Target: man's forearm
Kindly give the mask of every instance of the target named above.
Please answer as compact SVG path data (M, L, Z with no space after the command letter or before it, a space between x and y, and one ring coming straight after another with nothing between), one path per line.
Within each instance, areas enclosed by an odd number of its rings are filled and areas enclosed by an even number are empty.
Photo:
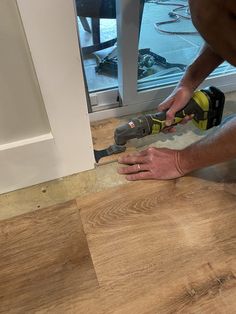
M178 85L178 87L180 86L184 86L189 88L193 91L201 84L208 75L224 61L219 55L215 54L207 44L205 44L200 53L196 59L187 69L184 75Z
M215 164L219 163L236 158L236 117L233 116L221 124L215 131L199 141L187 147L179 152L179 164L181 171L185 174L194 170L209 166Z

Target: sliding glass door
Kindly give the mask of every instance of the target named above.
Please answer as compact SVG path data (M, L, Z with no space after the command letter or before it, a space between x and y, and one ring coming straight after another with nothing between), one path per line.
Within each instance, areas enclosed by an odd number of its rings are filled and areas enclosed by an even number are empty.
M122 100L124 105L143 105L144 110L155 106L169 94L182 76L185 70L198 54L203 44L203 40L194 27L192 23L187 0L174 0L170 1L160 0L146 0L143 9L142 5L142 1L128 0L119 0L117 2L118 18L118 41L119 63L119 87ZM204 84L205 85L213 84L221 88L226 91L235 90L236 84L236 75L235 68L225 62L211 74ZM140 12L142 12L141 27L139 27L140 19Z
M105 111L116 107L120 108L115 114L119 114L155 108L172 90L182 76L187 66L192 62L199 52L203 44L203 40L194 27L192 23L187 0L76 0L76 5L81 46L83 58L85 75L93 111L104 111L104 118L110 115ZM225 62L206 80L205 85L216 85L225 91L236 90L236 69ZM113 109L110 116L114 115Z

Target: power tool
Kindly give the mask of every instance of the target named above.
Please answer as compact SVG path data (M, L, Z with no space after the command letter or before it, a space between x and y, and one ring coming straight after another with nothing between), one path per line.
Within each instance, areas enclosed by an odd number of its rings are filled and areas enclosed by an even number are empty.
M186 116L193 115L193 122L200 130L206 130L211 128L220 124L222 120L225 98L224 93L215 87L212 86L207 88L196 91L193 96L184 108L176 113L174 120L173 125L180 123ZM102 158L113 154L117 154L125 151L126 147L127 141L135 138L139 139L152 134L157 134L163 130L166 126L166 111L158 112L154 114L150 114L142 115L132 119L126 124L120 126L115 130L114 135L115 144L114 144L107 148L99 151L95 150L94 152L96 163Z
M158 67L169 69L173 68L177 68L181 71L185 71L187 65L178 63L171 63L167 61L164 57L151 51L151 48L145 48L143 49L139 49L138 56L138 79L144 78L148 76L152 75L158 72ZM97 73L107 74L113 76L118 76L118 59L117 54L112 53L101 60L97 54L98 64L95 69Z
M173 125L175 125L179 123L183 120L185 116L193 115L192 121L198 128L202 130L206 130L211 128L220 124L222 120L223 111L224 107L225 99L224 93L215 87L211 87L213 86L207 88L196 91L193 96L184 108L176 113L174 120ZM156 134L162 131L166 126L165 124L166 120L166 112L165 111L152 114L142 115L129 121L127 124L120 126L116 129L114 135L115 143L122 146L126 144L128 140L136 138L141 138L152 134Z

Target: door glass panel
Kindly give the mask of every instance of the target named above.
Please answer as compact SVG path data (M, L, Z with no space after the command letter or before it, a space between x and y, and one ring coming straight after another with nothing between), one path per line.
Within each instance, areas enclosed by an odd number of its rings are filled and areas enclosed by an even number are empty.
M203 40L194 27L192 23L187 0L174 0L168 1L162 0L146 0L142 16L139 43L138 81L138 90L150 89L159 86L169 85L175 83L179 80L187 66L195 59L203 45ZM220 74L227 72L236 71L226 62L213 73Z
M76 0L77 18L78 18L79 34L85 73L89 92L92 92L109 89L117 87L117 66L116 43L117 34L116 23L116 0Z

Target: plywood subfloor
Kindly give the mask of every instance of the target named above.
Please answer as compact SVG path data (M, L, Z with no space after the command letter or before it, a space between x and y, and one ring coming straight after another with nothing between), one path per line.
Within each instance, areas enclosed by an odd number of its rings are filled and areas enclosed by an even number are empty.
M187 177L170 181L157 181L135 182L115 188L77 200L95 269L99 283L106 296L105 313L125 314L168 313L184 313L215 314L222 313L230 314L235 313L236 305L236 192L235 164L227 165L205 170L196 177Z
M58 206L52 207L4 221L0 222L0 313L8 314L13 313L51 313L55 314L66 313L100 313L101 309L99 302L99 293L97 280L88 248L86 239L83 231L78 209L74 201Z

